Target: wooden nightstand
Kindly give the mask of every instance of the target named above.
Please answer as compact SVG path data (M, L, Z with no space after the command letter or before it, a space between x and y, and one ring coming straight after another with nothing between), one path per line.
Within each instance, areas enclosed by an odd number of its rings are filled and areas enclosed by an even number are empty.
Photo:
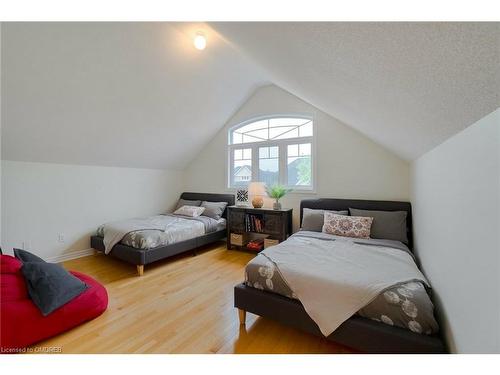
M227 218L227 248L230 249L234 248L240 250L245 250L255 252L257 251L247 248L248 241L258 238L268 238L267 245L271 245L277 241L281 242L287 239L292 233L292 209L272 210L274 209L233 206L229 206Z

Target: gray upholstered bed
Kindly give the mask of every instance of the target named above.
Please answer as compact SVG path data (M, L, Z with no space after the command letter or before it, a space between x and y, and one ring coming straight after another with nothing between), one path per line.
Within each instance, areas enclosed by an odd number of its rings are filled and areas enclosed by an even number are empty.
M147 229L126 234L120 242L114 245L109 255L137 266L138 275L142 275L145 265L215 242L226 238L226 228L225 224L226 212L225 209L220 220L210 222L210 231L205 231L194 237L179 241L172 241L171 236L163 231ZM213 202L227 202L228 206L234 204L234 196L230 194L221 194L203 193L183 192L180 198L186 200L193 200ZM91 244L92 248L98 251L104 251L105 249L102 226L98 228L96 235L91 237ZM192 220L193 225L199 224L199 221ZM204 221L209 222L209 218L203 218L202 222ZM164 220L168 220L169 215L165 215Z
M328 339L366 352L387 353L443 353L445 349L438 332L438 327L433 315L433 306L423 285L417 282L410 282L390 288L338 327L334 332L329 335ZM318 326L306 312L304 307L291 290L279 271L266 256L259 255L246 266L246 281L235 287L235 305L240 311L240 318L244 319L245 311L271 318L315 334L322 335ZM315 199L301 201L301 223L304 208L322 209L339 211L351 208L384 211L407 211L407 234L409 248L405 251L410 251L412 242L411 223L411 207L409 203L403 202L370 201L330 199ZM299 232L295 236L308 235L315 237L315 233ZM328 235L323 235L323 240L329 240Z

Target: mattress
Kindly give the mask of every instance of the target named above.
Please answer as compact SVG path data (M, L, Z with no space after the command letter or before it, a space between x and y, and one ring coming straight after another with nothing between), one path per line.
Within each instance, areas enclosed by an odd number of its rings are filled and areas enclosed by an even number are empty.
M180 227L171 227L165 231L153 229L138 230L128 233L121 239L120 244L121 244L135 248L145 250L168 245L198 236L198 233L193 231L193 235L191 235L184 233L182 237L178 236L174 232ZM226 219L222 218L218 220L206 217L203 218L214 222L211 225L205 227L211 229L204 233L206 234L226 229ZM104 237L104 225L99 226L95 234L100 237ZM190 225L196 225L197 223L189 220Z
M434 307L424 285L420 282L412 281L386 289L367 305L356 313L359 315L389 325L408 329L417 333L429 335L437 333L439 328L434 316ZM245 269L245 284L251 287L275 293L293 299L297 299L274 263L264 256L259 254L251 261L247 265Z

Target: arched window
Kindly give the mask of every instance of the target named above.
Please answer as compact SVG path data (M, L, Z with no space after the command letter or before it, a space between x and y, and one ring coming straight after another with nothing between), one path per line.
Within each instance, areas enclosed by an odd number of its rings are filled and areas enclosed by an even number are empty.
M230 129L228 136L228 187L232 188L245 187L252 181L264 182L269 186L276 184L284 185L297 190L313 190L313 163L314 129L312 117L296 116L281 116L261 118L245 122Z

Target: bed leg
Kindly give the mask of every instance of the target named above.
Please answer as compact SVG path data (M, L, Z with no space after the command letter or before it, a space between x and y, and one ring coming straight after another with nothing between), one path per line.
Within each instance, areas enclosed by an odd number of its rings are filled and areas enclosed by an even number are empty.
M144 265L137 265L137 272L139 276L143 276L144 270Z
M246 323L246 311L242 309L238 309L239 317L240 326L241 325L245 325Z

